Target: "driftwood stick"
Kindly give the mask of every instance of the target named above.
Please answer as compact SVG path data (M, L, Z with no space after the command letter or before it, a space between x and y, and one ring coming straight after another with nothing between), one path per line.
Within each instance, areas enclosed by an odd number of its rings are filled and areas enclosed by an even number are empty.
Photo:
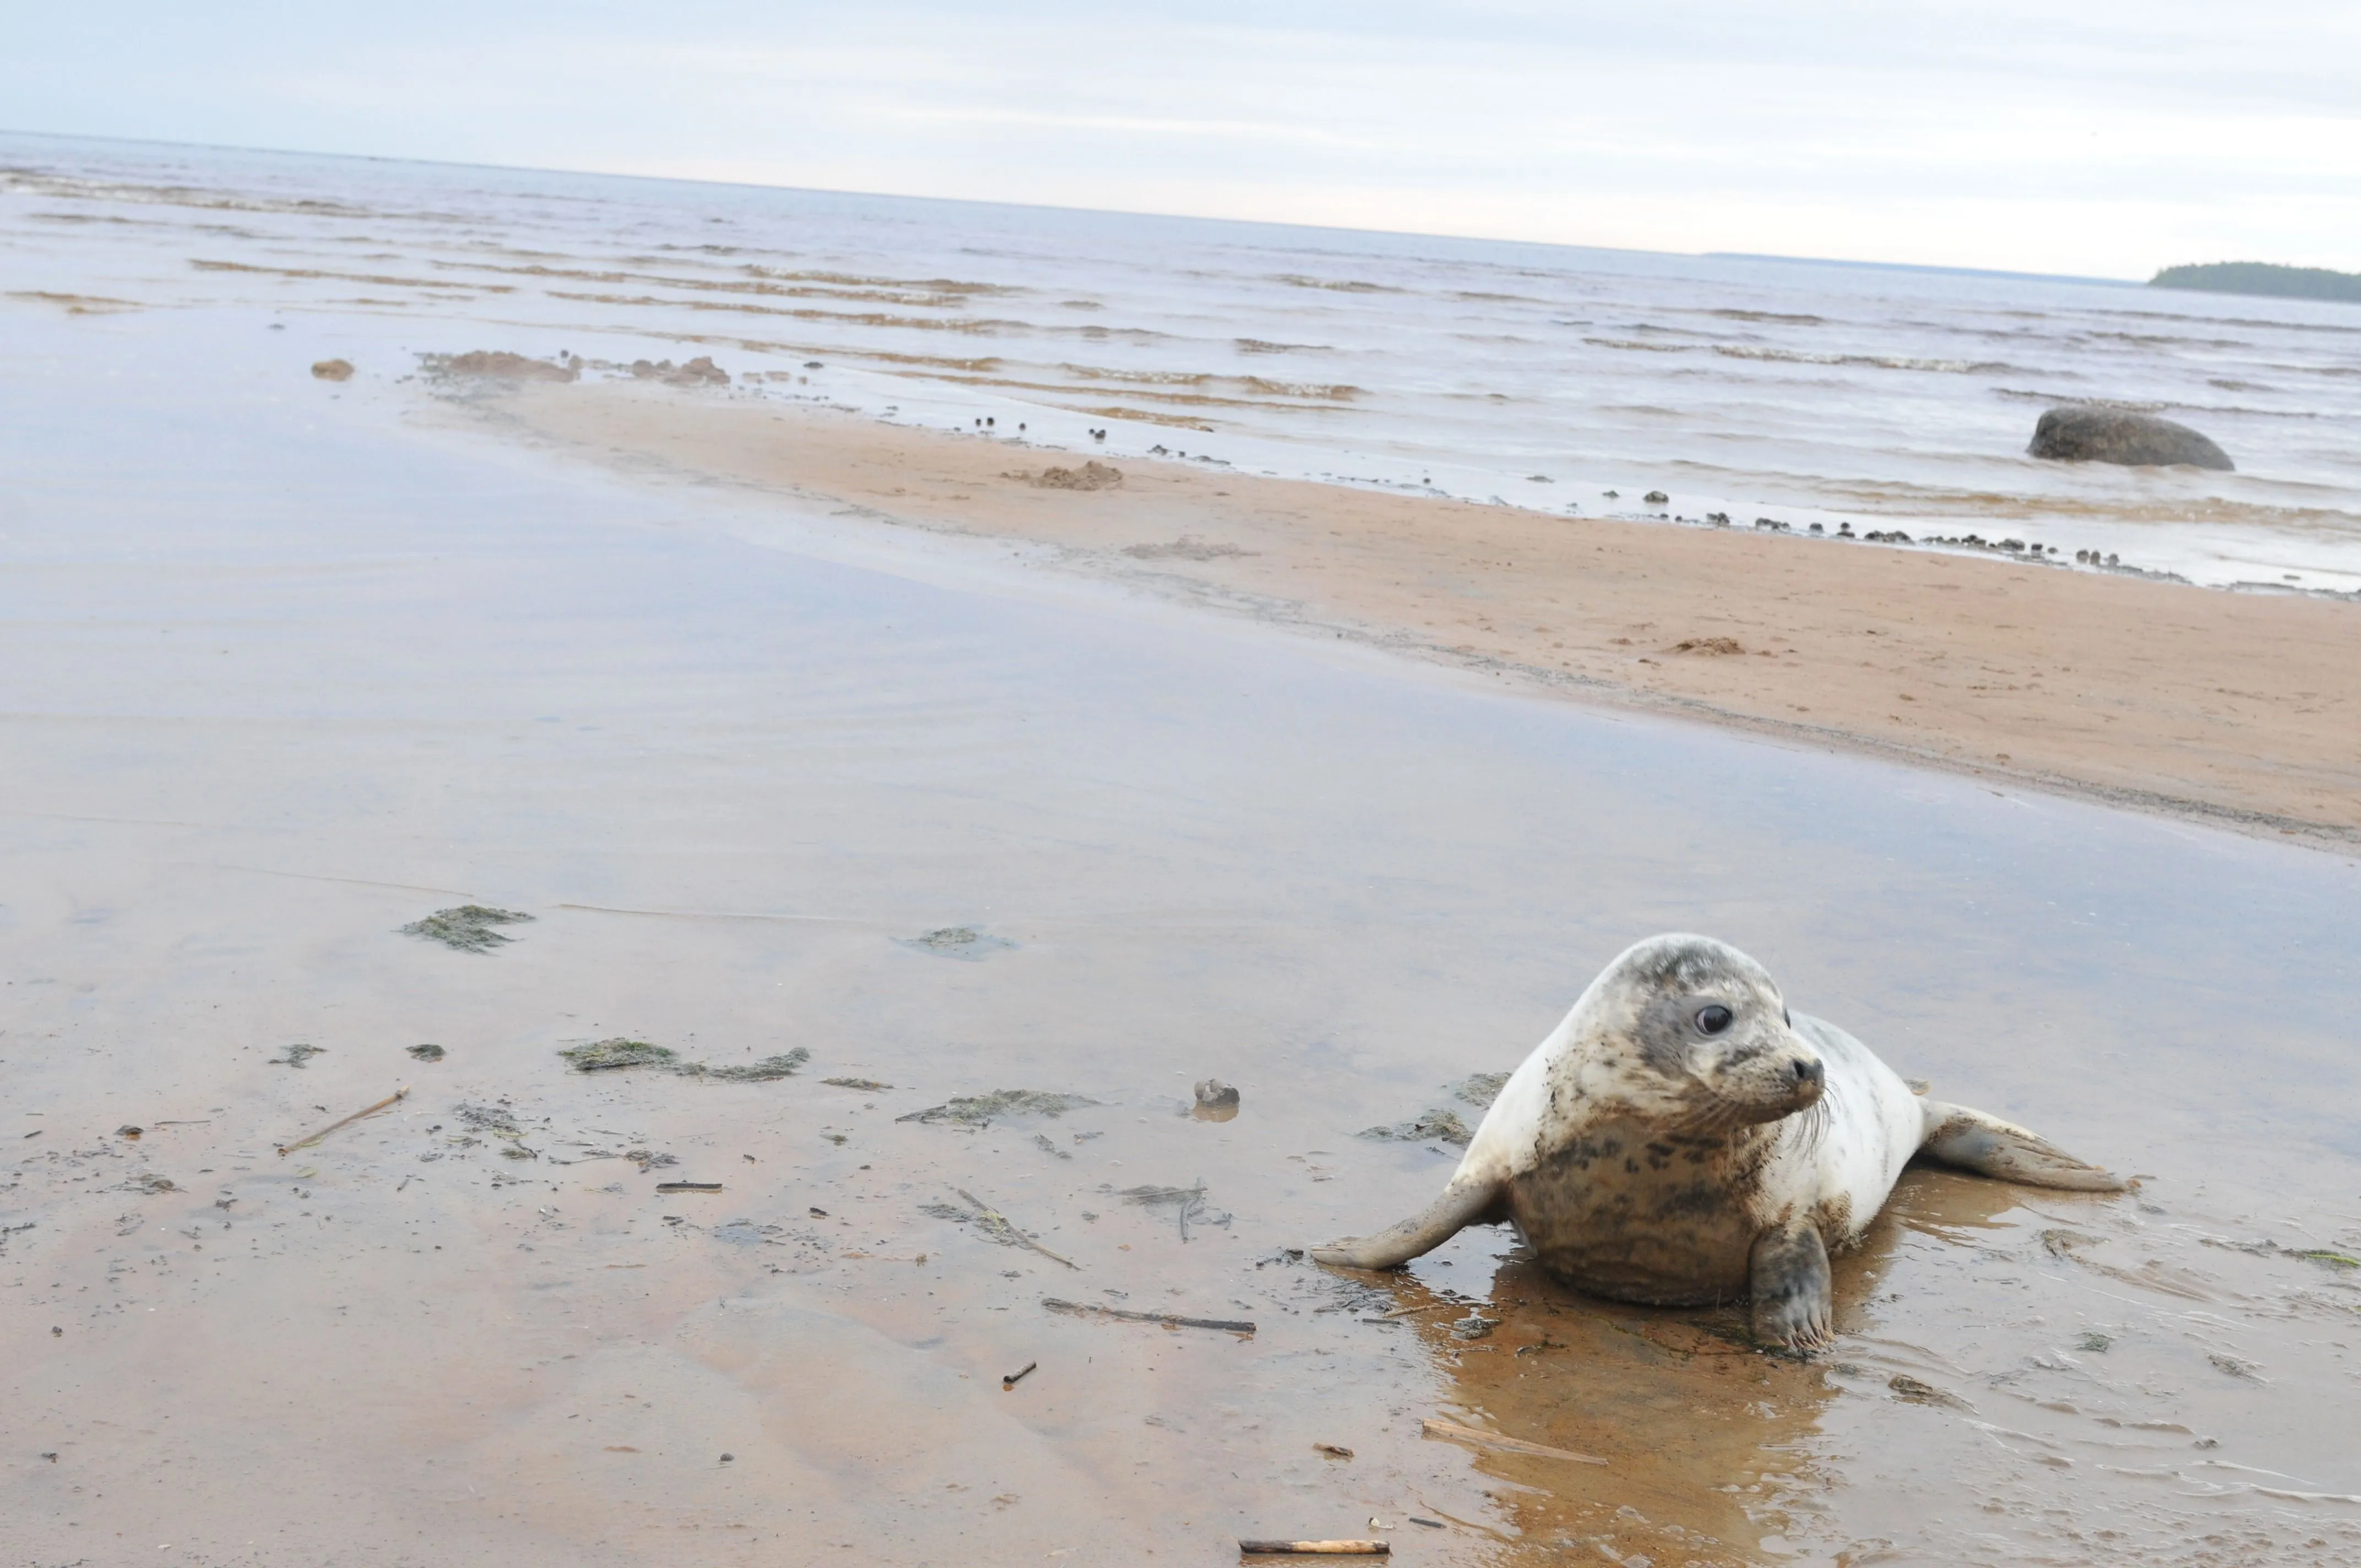
M956 1192L979 1212L984 1229L997 1238L1030 1249L1071 1269L1079 1270L1079 1265L1048 1249L1026 1234L1004 1215L964 1190L954 1189Z
M1256 1323L1246 1321L1219 1320L1188 1317L1170 1313L1137 1311L1044 1298L1043 1305L1047 1310L1081 1317L1098 1317L1123 1321L1153 1323L1174 1328L1199 1328L1249 1335L1256 1332Z
M1003 1380L1004 1391L1011 1390L1021 1381L1038 1368L1038 1361L1029 1361L1023 1368L1012 1374L1005 1375Z
M1238 1546L1242 1555L1357 1555L1386 1556L1390 1554L1389 1543L1380 1540L1274 1541L1239 1540Z
M398 1102L411 1091L406 1086L398 1090L390 1096L342 1119L298 1141L277 1146L277 1153L282 1157L293 1152L317 1144L335 1132Z
M1497 1434L1443 1420L1426 1419L1422 1422L1424 1435L1452 1439L1508 1452L1589 1464L1606 1465L1607 1460L1543 1444Z
M719 1192L723 1190L722 1183L686 1180L658 1182L654 1190L660 1194L685 1192Z

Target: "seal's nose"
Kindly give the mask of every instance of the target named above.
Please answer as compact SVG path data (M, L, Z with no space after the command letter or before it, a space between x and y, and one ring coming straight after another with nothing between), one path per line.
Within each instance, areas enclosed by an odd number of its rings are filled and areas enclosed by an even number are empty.
M1792 1071L1797 1091L1809 1099L1817 1099L1825 1087L1825 1070L1823 1063L1817 1058L1799 1058L1792 1064Z

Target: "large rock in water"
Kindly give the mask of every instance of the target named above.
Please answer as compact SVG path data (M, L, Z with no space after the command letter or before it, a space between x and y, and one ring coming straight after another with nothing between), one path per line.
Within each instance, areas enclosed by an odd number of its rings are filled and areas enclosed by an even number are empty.
M2213 440L2188 426L2151 415L2087 405L2067 405L2048 410L2040 418L2027 453L2037 458L2073 461L2092 461L2131 466L2190 465L2209 469L2235 471L2235 464Z

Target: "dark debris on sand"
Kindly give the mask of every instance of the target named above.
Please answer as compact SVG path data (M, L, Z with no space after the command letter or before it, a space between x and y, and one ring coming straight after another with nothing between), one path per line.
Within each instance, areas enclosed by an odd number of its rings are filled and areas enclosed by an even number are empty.
M1455 1098L1487 1111L1504 1087L1512 1073L1502 1071L1472 1074L1453 1088Z
M915 938L895 938L897 944L915 950L967 961L980 961L993 952L1014 949L1018 944L1006 938L987 934L974 927L962 926L936 928Z
M793 1076L809 1058L809 1049L801 1047L744 1065L723 1067L683 1060L674 1049L620 1036L560 1050L557 1054L577 1070L587 1073L646 1067L683 1076L727 1081L767 1082Z
M1169 1209L1175 1213L1180 1241L1190 1241L1189 1227L1192 1221L1202 1225L1228 1227L1235 1217L1228 1213L1211 1211L1205 1203L1206 1189L1202 1179L1190 1189L1142 1185L1118 1191L1104 1186L1100 1190L1123 1198L1126 1201L1151 1209Z
M793 1076L809 1058L808 1048L797 1047L785 1053L763 1058L750 1064L730 1067L713 1067L704 1064L691 1064L677 1069L686 1075L726 1081L767 1082Z
M1072 1109L1103 1104L1084 1096L1019 1090L1005 1090L976 1096L955 1097L946 1102L896 1117L897 1122L957 1124L981 1129L1000 1119L1021 1114L1040 1114L1055 1118Z
M457 951L483 953L514 939L494 928L500 926L533 921L534 917L527 914L471 904L442 910L400 928L401 932L440 943Z
M560 1050L558 1055L579 1071L591 1072L649 1066L677 1071L678 1055L670 1048L620 1036Z
M932 1217L972 1227L980 1234L999 1245L1020 1247L1038 1254L1074 1270L1080 1267L1071 1260L1045 1247L1032 1233L1026 1232L1004 1214L964 1190L953 1190L970 1206L965 1209L941 1202L920 1205L920 1212Z
M1388 1126L1374 1126L1363 1130L1358 1135L1365 1138L1387 1141L1421 1142L1432 1139L1461 1146L1468 1145L1472 1139L1472 1132L1455 1113L1447 1109L1437 1108L1427 1111L1412 1120Z
M1411 1142L1438 1141L1464 1148L1472 1141L1473 1132L1456 1111L1441 1106L1430 1108L1416 1118L1389 1126L1374 1126L1363 1130L1358 1136L1374 1140ZM1511 1075L1508 1072L1478 1072L1447 1087L1455 1100L1488 1112Z

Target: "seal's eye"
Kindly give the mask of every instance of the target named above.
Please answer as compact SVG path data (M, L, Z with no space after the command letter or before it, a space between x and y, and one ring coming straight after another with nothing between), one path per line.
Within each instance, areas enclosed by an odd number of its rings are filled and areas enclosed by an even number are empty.
M1726 1030L1732 1022L1733 1014L1730 1009L1719 1004L1711 1004L1703 1008L1696 1014L1695 1023L1700 1032L1708 1036L1717 1035Z

